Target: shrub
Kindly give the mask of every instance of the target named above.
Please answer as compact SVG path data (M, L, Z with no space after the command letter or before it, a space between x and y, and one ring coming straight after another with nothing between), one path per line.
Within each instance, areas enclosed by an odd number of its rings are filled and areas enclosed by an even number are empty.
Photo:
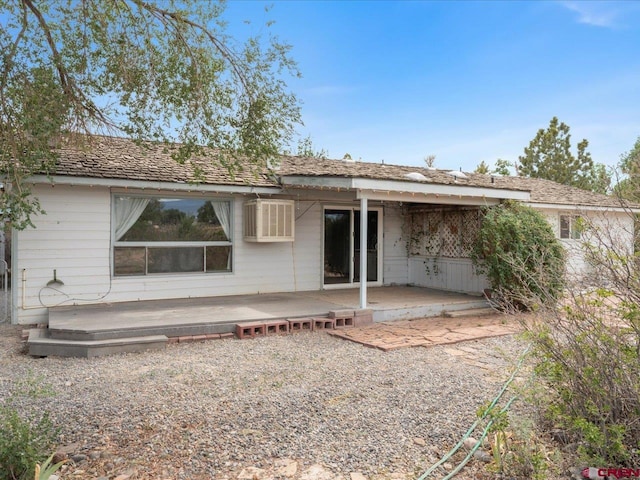
M535 319L528 318L524 323L533 342L537 373L547 386L548 396L544 411L549 426L563 429L578 447L577 452L584 462L591 465L627 467L640 464L640 307L640 263L633 251L632 236L633 222L628 222L629 234L625 236L619 223L612 218L606 217L606 211L602 219L584 217L583 249L591 269L589 283L598 282L601 286L594 288L573 280L567 285L566 294L559 305L540 309Z
M500 302L501 307L513 307L530 310L549 302L554 303L561 295L564 285L565 263L565 251L544 216L535 210L515 202L506 202L485 209L482 225L472 251L472 259L479 272L487 275L493 290Z
M591 292L577 295L556 312L544 312L541 322L529 322L528 327L535 346L536 370L550 388L551 392L545 412L550 423L569 432L579 444L578 452L584 460L595 464L624 466L640 462L640 375L639 336L624 320L626 307L615 301L611 291L600 289Z
M0 407L0 480L14 480L31 479L37 463L45 461L54 444L57 433L46 412L37 418L22 418L14 407Z
M51 472L51 468L46 461L55 444L58 432L49 417L48 412L34 413L26 415L20 413L21 397L36 398L49 396L53 395L53 389L40 377L33 377L30 373L24 380L16 384L16 390L0 402L0 480L14 480L33 479L37 464L45 462L45 472Z
M500 478L542 480L549 478L551 474L557 474L557 452L550 450L535 432L531 421L519 415L512 415L508 412L502 412L495 406L488 414L488 419L494 421L489 429L488 439L492 456L492 462L488 465L488 469L500 474Z

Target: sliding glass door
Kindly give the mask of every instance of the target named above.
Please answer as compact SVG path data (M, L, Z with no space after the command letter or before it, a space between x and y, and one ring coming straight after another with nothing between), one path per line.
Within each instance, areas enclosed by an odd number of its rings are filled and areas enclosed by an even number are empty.
M352 208L327 207L324 211L324 274L323 282L325 286L332 285L352 285L360 282L360 210ZM377 283L380 279L380 252L378 246L378 241L381 236L381 209L370 209L367 213L367 282Z

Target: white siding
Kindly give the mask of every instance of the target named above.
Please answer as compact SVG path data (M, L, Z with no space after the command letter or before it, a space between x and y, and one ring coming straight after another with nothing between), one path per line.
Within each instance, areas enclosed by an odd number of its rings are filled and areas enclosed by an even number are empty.
M616 251L628 254L633 253L634 223L633 215L627 212L571 210L566 210L533 205L542 213L549 222L557 238L560 238L560 215L578 215L588 219L587 223L601 231L609 244L615 245ZM593 267L586 262L582 250L582 246L585 241L589 242L589 236L587 232L581 240L560 239L568 254L567 267L568 273L573 280L594 280Z
M385 205L383 216L383 281L384 285L405 285L409 282L408 267L407 242L406 233L407 229L404 225L406 220L401 207L397 206L389 206Z
M475 274L471 259L435 257L420 255L412 255L409 259L409 283L420 286L439 289L471 293L478 293L490 286L485 276ZM618 249L623 248L626 253L631 253L633 246L633 219L631 215L623 212L601 211L581 211L574 208L570 210L563 210L555 208L547 208L543 205L532 205L547 219L558 239L560 235L560 214L578 215L588 218L588 223L605 232L610 243L616 244ZM593 280L598 277L594 273L593 268L585 260L582 250L583 242L589 239L585 236L582 240L560 239L568 255L567 268L570 279L576 281Z
M319 202L303 201L297 201L295 215L296 219L295 223L296 235L295 247L293 253L295 260L295 269L292 273L294 280L294 286L296 291L318 290L322 288L323 268L322 264L323 226L323 214L322 207Z
M53 306L65 301L72 303L80 300L95 301L108 294L110 285L109 249L110 241L110 195L107 189L55 186L36 186L33 190L46 211L46 215L39 215L32 219L36 227L13 233L14 248L12 276L14 299L14 318L23 324L46 321L46 310L43 306ZM61 286L52 285L56 290L47 287L47 282L52 281L54 269L58 279L65 283Z
M242 209L244 197L236 196L233 202L233 273L207 274L181 274L135 277L112 277L110 269L111 259L111 195L109 189L94 187L37 186L34 190L48 214L34 218L36 228L18 232L15 237L14 274L15 307L13 320L22 323L46 322L46 306L61 304L115 302L169 298L178 298L320 289L321 285L321 252L322 212L317 202L296 202L296 239L294 243L259 243L245 242L242 237ZM47 282L53 279L53 269L65 284L54 290L46 287ZM26 278L24 305L22 299L22 278Z
M411 256L409 260L409 279L411 284L424 287L465 293L476 294L481 293L485 288L489 288L490 284L484 275L477 274L470 259L464 258L441 258L429 256Z
M46 322L46 305L112 302L275 292L316 290L322 288L323 202L302 199L295 202L295 243L246 243L242 237L243 202L248 198L240 195L233 197L233 273L181 274L133 277L111 277L111 193L108 188L92 187L45 186L39 185L33 189L47 213L33 218L36 228L14 233L13 246L12 284L14 299L13 320L22 323ZM384 285L409 284L477 294L489 285L486 279L476 274L469 258L437 258L407 254L405 216L398 204L385 204L383 213L382 270ZM629 215L606 212L599 215L597 221L623 243L632 247L633 220ZM582 259L578 241L562 240L570 254L570 263L574 272L589 274L589 268ZM540 208L558 235L560 210ZM55 270L64 285L47 288Z

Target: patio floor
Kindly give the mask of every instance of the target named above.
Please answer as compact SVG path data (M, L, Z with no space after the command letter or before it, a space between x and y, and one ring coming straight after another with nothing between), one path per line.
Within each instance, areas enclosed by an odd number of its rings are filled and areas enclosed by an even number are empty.
M227 324L241 322L313 316L325 316L332 310L359 308L359 289L345 289L284 293L129 302L94 305L81 305L56 307L49 310L49 328L64 331L101 332L116 329L140 329L163 326L177 326L201 324ZM368 308L372 309L374 321L382 321L436 316L447 310L451 311L486 306L486 301L481 297L407 286L368 288Z
M460 318L441 319L442 314L459 315L487 306L486 300L480 297L407 286L395 286L368 289L369 312L359 311L359 289L302 292L131 302L94 305L61 306L49 309L48 329L32 329L29 334L29 353L34 356L47 356L51 355L88 357L144 351L164 348L169 340L181 342L231 337L235 334L243 338L246 329L253 338L252 328L263 329L257 335L267 334L266 324L291 325L307 323L314 328L333 311L341 311L355 326L357 318L373 319L378 329L349 328L350 334L342 335L347 339L386 350L408 346L413 346L456 341L500 334L497 326L485 330L460 328ZM406 319L423 319L407 323Z

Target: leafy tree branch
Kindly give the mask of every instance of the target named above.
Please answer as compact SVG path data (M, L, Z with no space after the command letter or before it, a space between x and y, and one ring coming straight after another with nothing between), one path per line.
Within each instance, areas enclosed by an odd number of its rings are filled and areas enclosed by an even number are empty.
M180 146L173 155L177 161L184 162L192 156L216 150L214 161L234 172L246 165L245 159L258 171L275 158L289 142L300 119L299 101L286 85L285 79L300 76L296 65L290 56L290 46L270 35L250 37L241 42L227 34L223 2L178 1L172 0L159 4L141 0L0 0L5 22L0 31L0 179L4 188L0 196L0 209L16 228L28 227L32 215L41 211L38 202L30 194L24 180L35 173L55 172L56 146L75 142L80 148L98 133L125 135L137 141L178 142Z

